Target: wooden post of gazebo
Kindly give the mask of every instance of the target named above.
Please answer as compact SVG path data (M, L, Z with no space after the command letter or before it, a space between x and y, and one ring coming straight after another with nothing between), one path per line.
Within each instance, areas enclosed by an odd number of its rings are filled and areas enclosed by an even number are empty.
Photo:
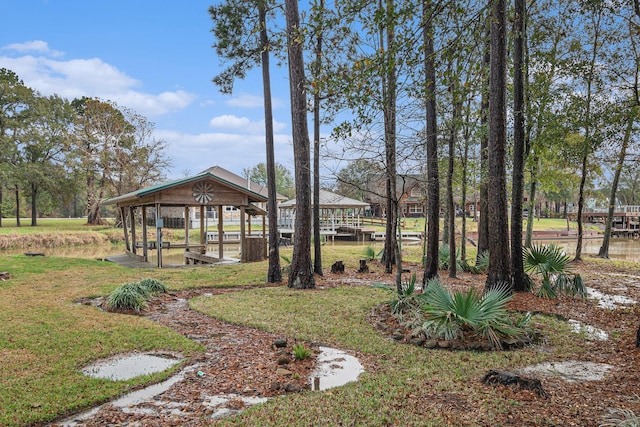
M157 264L158 268L162 268L163 264L162 261L162 233L163 221L161 215L161 207L160 203L156 203L156 237L157 259Z
M246 262L247 256L246 250L247 246L245 228L245 219L246 221L245 212L245 207L241 205L240 210L240 244L241 258L241 262Z
M190 210L189 206L185 206L184 208L184 212L185 240L185 251L190 251L189 246L190 244L189 239L190 219L189 221L190 215Z
M120 210L124 235L125 241L125 247L126 251L130 251L130 246L128 232L128 228L126 219L127 219L125 207L121 207Z
M129 212L131 231L131 250L134 255L137 254L136 243L135 213L135 209L134 205L129 207Z
M219 204L218 209L218 255L219 261L222 261L224 256L224 249L223 236L224 232L223 223L223 206Z
M206 239L205 220L205 207L204 205L200 205L200 242L201 248L200 253L205 255L206 251Z
M262 217L262 237L265 242L266 242L266 217L264 214ZM268 249L267 249L269 245L265 243L264 248L263 255L265 259L267 258L268 254Z
M148 242L147 231L148 233L147 226L147 206L143 204L142 209L142 230L143 236L142 234L143 253L144 261L148 263Z

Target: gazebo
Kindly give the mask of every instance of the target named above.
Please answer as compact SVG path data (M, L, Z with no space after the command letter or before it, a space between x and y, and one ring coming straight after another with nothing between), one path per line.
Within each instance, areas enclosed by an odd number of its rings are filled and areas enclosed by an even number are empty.
M320 234L331 238L340 237L359 240L360 236L364 239L366 234L370 237L375 230L367 229L363 228L363 219L366 211L370 206L368 203L360 201L324 190L320 190L319 194L320 222ZM293 232L295 223L296 207L296 199L292 199L279 204L279 232L284 237L289 237L293 238Z
M170 248L184 249L184 263L215 263L224 261L224 223L223 207L232 206L240 210L240 227L239 238L241 258L240 262L258 261L266 258L266 236L265 211L253 203L266 203L266 197L209 172L205 172L197 175L145 188L106 200L104 204L115 204L121 213L126 252L130 257L145 262L149 262L149 250L157 250L157 267L163 267L162 250ZM163 241L163 209L167 211L184 210L185 243ZM217 241L208 242L205 220L205 211L209 206L218 208ZM189 240L190 212L191 208L200 209L200 238L197 244ZM245 225L247 216L262 216L262 235L258 236L251 236L251 221L248 222L248 235ZM148 225L150 217L149 209L155 219L156 241L148 241ZM140 212L142 225L141 242L137 241L136 230L136 212ZM217 257L207 254L208 244L217 244L218 250ZM143 251L141 256L137 250Z

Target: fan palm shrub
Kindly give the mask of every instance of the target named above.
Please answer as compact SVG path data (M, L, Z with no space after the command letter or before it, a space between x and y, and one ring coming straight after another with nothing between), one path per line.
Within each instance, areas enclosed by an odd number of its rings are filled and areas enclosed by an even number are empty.
M541 285L538 291L538 296L546 298L557 298L559 293L579 296L583 298L587 297L587 292L580 275L571 273L571 258L558 246L554 244L541 244L523 248L523 262L525 272L529 273L533 273L541 277Z
M529 318L528 314L513 322L506 308L506 304L512 297L508 284L502 284L482 294L472 288L466 293L459 292L452 293L443 287L437 279L432 279L425 290L420 296L421 310L425 319L421 327L427 337L434 338L442 338L448 340L459 339L471 334L479 335L488 340L493 348L502 348L502 342L507 339L520 339L529 336L527 326Z

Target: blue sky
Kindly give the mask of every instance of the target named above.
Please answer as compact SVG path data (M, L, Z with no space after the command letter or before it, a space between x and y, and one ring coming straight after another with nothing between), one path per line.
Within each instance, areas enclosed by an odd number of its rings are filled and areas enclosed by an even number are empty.
M222 95L210 80L221 70L221 63L211 46L214 40L208 9L213 2L200 0L153 2L149 1L99 0L0 0L2 27L0 34L0 67L12 70L29 86L44 95L57 94L69 99L84 96L113 101L147 117L156 127L155 136L167 142L166 154L174 164L167 173L167 178L179 178L188 170L193 175L215 164L241 175L244 169L265 161L263 99L259 69L250 74L246 80L234 85L234 95ZM288 83L285 70L272 69L276 161L286 166L293 172Z

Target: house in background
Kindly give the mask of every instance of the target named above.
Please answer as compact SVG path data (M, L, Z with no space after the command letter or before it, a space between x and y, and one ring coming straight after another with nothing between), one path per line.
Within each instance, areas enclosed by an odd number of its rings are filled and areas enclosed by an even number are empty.
M401 218L409 218L424 217L426 204L426 183L423 177L410 175L399 175L396 179L397 194L399 201ZM370 204L372 216L381 218L386 217L387 202L386 197L386 185L385 176L379 178L370 180L367 186L368 193L364 200Z

